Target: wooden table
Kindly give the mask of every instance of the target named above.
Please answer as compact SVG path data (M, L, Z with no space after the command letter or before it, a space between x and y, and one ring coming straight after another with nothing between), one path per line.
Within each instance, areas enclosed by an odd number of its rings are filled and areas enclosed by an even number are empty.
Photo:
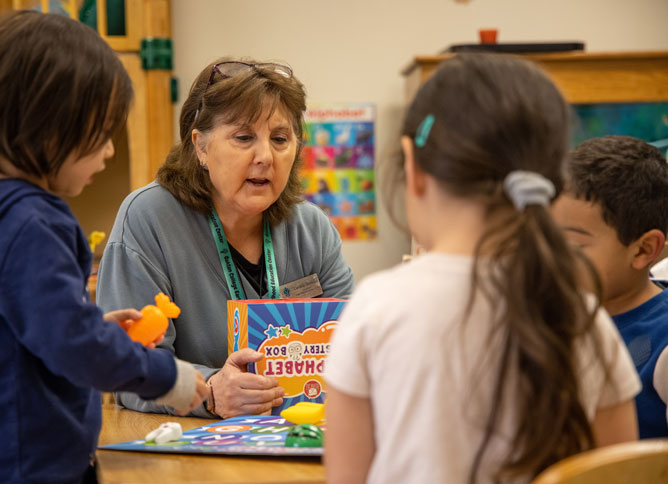
M105 484L154 482L159 484L178 483L255 483L278 484L297 483L325 484L324 468L318 459L246 457L150 453L131 452L99 449L97 453L100 483ZM103 423L98 445L103 445L141 439L151 430L168 421L178 421L185 431L216 421L206 419L178 417L166 415L141 413L119 407L112 403L104 403L102 407L103 415Z

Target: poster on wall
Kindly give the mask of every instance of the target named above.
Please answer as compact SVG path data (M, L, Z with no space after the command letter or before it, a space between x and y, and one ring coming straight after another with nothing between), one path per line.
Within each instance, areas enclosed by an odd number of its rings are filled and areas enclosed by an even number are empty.
M576 115L573 144L576 145L589 138L610 135L627 135L642 139L658 147L668 156L668 102L654 102L652 103L622 103L600 104L582 104L573 106Z
M305 144L303 150L304 164L302 170L305 198L317 205L328 215L344 240L368 240L375 239L377 235L376 214L376 191L374 171L375 143L375 105L367 103L320 105L309 107L305 114Z

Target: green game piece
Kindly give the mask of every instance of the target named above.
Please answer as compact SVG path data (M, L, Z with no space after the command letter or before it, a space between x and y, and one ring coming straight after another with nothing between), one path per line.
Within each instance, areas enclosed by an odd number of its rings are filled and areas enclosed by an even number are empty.
M310 424L302 424L291 427L286 437L285 444L286 447L323 447L323 431L318 426Z

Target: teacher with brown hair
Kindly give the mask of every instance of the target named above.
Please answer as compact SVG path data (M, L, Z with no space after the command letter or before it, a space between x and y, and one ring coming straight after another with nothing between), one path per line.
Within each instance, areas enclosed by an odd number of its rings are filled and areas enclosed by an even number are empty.
M274 378L247 373L247 364L261 360L262 354L246 348L227 355L227 300L234 299L278 298L299 286L301 293L291 297L348 297L353 287L352 271L341 256L341 238L322 210L301 198L300 162L305 90L287 65L224 58L204 68L192 85L180 115L180 141L171 151L154 182L129 194L120 208L99 268L97 296L101 308L140 307L151 303L156 293L165 292L181 309L181 315L170 323L162 346L181 359L194 363L207 380L210 391L209 402L191 413L196 416L229 418L236 415L265 413L282 403L283 392ZM117 402L131 409L147 412L167 413L171 410L128 393L116 394Z

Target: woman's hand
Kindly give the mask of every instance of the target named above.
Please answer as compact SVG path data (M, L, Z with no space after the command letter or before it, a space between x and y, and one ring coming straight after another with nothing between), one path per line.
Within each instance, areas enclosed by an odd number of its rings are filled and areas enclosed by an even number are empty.
M283 400L284 391L279 385L275 378L248 373L248 363L261 361L263 354L248 348L245 348L229 355L225 364L221 370L213 375L209 380L213 395L213 407L216 414L223 418L227 418L247 414L259 414L271 412L272 407L280 405Z
M208 396L208 390L205 379L200 372L196 370L195 374L196 380L196 391L190 404L188 408L182 409L175 409L176 413L182 416L186 415L199 406Z
M142 317L142 313L135 309L128 308L128 309L117 310L106 313L103 317L105 321L117 323L126 333L129 327ZM164 335L162 335L146 347L153 349L164 340Z

